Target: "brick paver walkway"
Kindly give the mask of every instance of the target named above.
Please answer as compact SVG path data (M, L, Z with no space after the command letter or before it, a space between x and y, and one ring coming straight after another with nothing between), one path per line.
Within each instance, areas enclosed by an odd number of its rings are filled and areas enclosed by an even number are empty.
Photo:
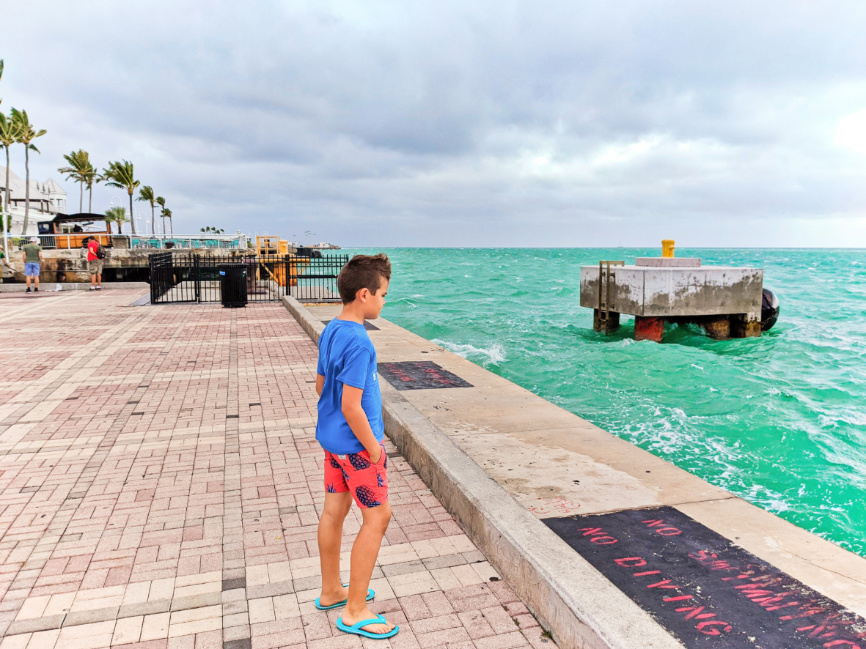
M108 646L146 649L395 648L432 647L494 649L555 646L393 447L388 444L391 497L394 515L372 584L378 595L372 608L401 625L401 633L389 641L364 640L335 631L337 612L320 613L312 605L319 584L315 525L323 499L321 452L314 439L316 348L282 307L273 303L234 310L211 306L129 306L141 292L107 291L64 294L0 294L0 606L0 649L100 649ZM347 520L344 550L348 550L361 521L355 509Z

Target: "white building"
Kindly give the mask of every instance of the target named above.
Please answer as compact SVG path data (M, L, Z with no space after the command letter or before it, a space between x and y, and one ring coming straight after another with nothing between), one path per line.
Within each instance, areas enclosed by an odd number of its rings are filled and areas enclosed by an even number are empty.
M50 219L57 213L66 213L67 205L67 193L57 182L50 178L45 181L30 180L30 204L28 230L25 234L21 232L23 225L25 209L25 182L10 169L9 180L9 212L12 216L11 234L17 235L24 234L29 235L38 233L37 222ZM0 165L0 197L5 197L6 186L6 168Z

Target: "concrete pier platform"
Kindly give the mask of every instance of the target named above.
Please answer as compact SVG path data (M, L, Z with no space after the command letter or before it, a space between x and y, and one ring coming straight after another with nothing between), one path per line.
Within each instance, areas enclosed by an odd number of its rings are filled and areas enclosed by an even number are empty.
M753 268L700 266L700 260L669 258L638 258L636 266L613 262L609 269L596 266L581 266L580 287L580 306L595 310L594 327L597 331L609 332L619 327L620 315L635 316L635 338L661 341L665 322L694 322L702 325L710 336L718 339L759 336L761 332L763 269Z
M471 538L562 647L610 647L618 649L709 646L709 636L722 636L723 647L866 647L866 560L791 524L612 435L499 376L493 374L380 317L369 332L378 352L387 434ZM340 307L306 306L286 298L286 306L314 341ZM665 539L664 552L652 543ZM554 532L557 527L571 529L571 534ZM608 546L613 549L607 557L598 554ZM708 587L703 585L707 578L719 579ZM683 570L666 574L673 564ZM645 593L659 596L647 603Z

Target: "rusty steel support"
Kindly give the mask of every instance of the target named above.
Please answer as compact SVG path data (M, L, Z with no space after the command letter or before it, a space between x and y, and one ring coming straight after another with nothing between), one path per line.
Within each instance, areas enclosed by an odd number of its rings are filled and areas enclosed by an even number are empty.
M655 317L649 317L635 316L635 339L639 341L642 340L649 340L661 343L663 338L665 322L663 318Z
M731 317L731 337L736 338L760 337L762 333L762 325L759 319L750 318L746 315L736 315Z
M716 340L728 340L731 336L731 322L729 316L723 315L721 316L707 318L702 325L708 336Z

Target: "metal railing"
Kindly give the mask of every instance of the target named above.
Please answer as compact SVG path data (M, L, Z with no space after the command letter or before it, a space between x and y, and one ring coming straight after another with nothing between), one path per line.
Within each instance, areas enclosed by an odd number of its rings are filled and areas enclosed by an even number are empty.
M349 255L323 255L319 257L297 257L298 261L288 266L290 291L291 296L303 302L339 302L340 298L336 280L341 270L349 260Z
M271 256L260 256L237 254L202 255L185 251L151 253L149 262L152 304L220 302L221 296L221 269L225 270L226 266L246 266L247 300L254 302L278 301L286 294L308 302L333 302L340 301L335 279L348 259L348 255L335 255L312 259L293 255Z
M42 248L46 250L63 249L80 249L86 246L85 242L91 238L97 238L103 246L112 246L112 239L119 235L112 235L102 232L74 232L76 233L30 235L24 236L17 235L8 237L10 251L20 251L24 245L29 244L32 237L37 237Z
M103 245L122 248L166 250L175 249L228 249L247 250L248 240L246 234L222 235L122 235L87 231L70 233L30 235L26 236L17 235L8 237L10 250L20 250L22 246L30 242L31 236L37 236L40 244L45 250L82 248L86 239L93 237L98 238Z
M241 233L230 234L172 235L153 234L123 235L129 237L129 244L131 248L140 249L248 249L247 235Z

